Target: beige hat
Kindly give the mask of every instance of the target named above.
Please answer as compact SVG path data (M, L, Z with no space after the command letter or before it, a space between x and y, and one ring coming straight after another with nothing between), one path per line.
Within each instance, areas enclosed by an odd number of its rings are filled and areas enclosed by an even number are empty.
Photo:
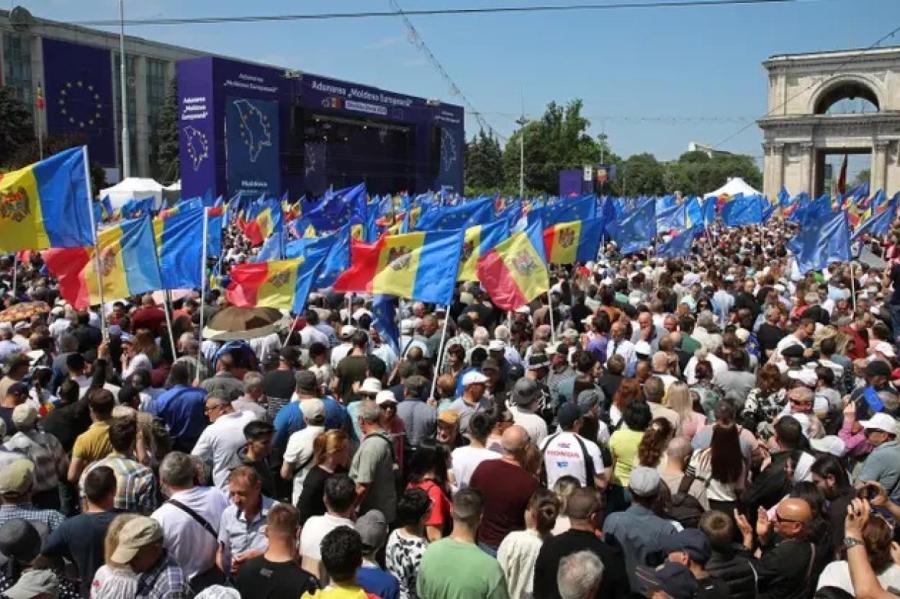
M154 543L161 542L163 538L163 532L161 526L151 518L143 516L138 516L125 524L118 533L118 545L110 557L111 561L120 564L128 564L138 553L141 549Z
M29 430L33 428L38 418L38 413L35 407L29 404L20 404L14 408L12 415L12 420L15 426L19 430Z
M324 423L326 412L324 402L319 399L305 399L300 402L300 408L303 416L310 424L317 425Z
M382 385L380 380L375 378L369 378L365 379L359 388L358 394L370 395L374 396L382 390Z
M15 494L20 495L25 493L32 487L34 480L34 465L32 461L23 457L14 461L3 468L0 468L0 494Z

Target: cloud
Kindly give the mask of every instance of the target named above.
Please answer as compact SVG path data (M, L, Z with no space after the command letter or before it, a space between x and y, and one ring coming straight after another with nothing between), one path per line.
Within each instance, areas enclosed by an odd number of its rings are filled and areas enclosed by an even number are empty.
M403 43L405 38L401 34L396 36L386 36L372 42L364 46L364 49L370 50L386 49L397 45Z

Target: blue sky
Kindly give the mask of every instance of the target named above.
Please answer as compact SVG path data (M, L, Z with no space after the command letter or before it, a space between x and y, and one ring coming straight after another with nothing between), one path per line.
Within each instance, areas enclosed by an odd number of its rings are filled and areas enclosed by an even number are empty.
M900 24L900 0L809 0L792 4L603 11L510 15L413 17L416 28L464 93L500 134L509 135L524 102L525 115L538 116L548 102L582 98L594 133L607 132L614 151L625 156L647 150L661 159L677 158L691 141L715 144L766 112L766 78L761 62L772 54L865 47ZM369 84L396 91L454 102L446 84L409 40L405 28L398 17L361 20L303 21L268 23L134 27L128 33L152 39ZM175 17L326 12L391 9L387 0L325 0L245 2L226 0L126 0L126 17ZM67 21L118 17L116 0L21 0L37 16ZM527 4L513 0L398 0L403 8ZM761 156L761 134L755 124L721 148ZM472 118L467 121L468 137L478 130ZM900 36L885 43L900 45Z

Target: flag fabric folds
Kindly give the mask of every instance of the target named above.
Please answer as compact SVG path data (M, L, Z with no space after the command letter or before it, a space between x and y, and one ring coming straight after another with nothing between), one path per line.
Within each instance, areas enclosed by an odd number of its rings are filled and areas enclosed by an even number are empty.
M93 245L94 239L91 225L93 208L86 179L85 152L84 147L76 147L56 154L48 158L15 171L0 174L0 252L12 252L29 249L39 250L54 247L72 248Z
M160 289L162 285L150 219L146 216L139 219L124 221L99 233L96 250L92 247L53 249L44 252L44 259L50 271L59 281L60 292L64 299L78 309L84 309L100 303L101 298L96 269L98 261L102 280L102 301L112 301ZM94 257L98 250L99 261Z
M887 205L885 209L862 223L852 232L851 243L855 241L864 235L869 235L880 236L885 235L889 232L897 213L899 196L895 195Z
M372 324L384 342L389 345L397 356L401 358L400 337L400 331L397 325L396 316L398 304L398 299L394 296L378 294L373 298L372 309L372 313L373 317Z
M367 194L365 182L354 186L333 191L329 190L323 197L316 201L310 209L303 211L303 215L317 230L331 231L339 229L349 221L352 216L358 217L364 223L366 219L366 198Z
M493 219L493 199L485 197L470 201L451 207L436 207L423 211L414 226L414 230L425 231L456 229L465 228L480 224L486 223Z
M351 248L351 266L338 277L333 286L335 291L383 294L446 305L452 301L462 250L464 230L454 231L435 231L383 236L373 244L354 242Z
M557 264L572 264L576 262L585 263L596 259L603 233L602 219L593 219L589 220L567 222L553 225L544 230L543 237L546 258L548 263Z
M199 288L202 284L203 222L203 209L179 212L167 218L157 218L153 220L153 230L159 262L160 273L163 289Z
M465 232L462 253L457 276L457 281L478 281L477 264L478 260L499 243L509 236L508 221L502 220L486 225L478 225L467 228Z
M535 298L549 290L549 275L542 252L539 235L541 223L539 222L525 230L514 234L496 246L478 261L477 269L479 279L495 305L504 310L513 310L528 303Z
M253 219L243 225L243 232L254 247L261 245L273 234L283 228L283 217L279 201L274 199L269 199Z
M825 221L813 223L803 229L797 237L799 242L799 251L797 255L797 262L799 269L802 274L812 271L817 271L826 268L829 263L840 261L850 261L851 257L850 246L850 236L848 220L846 212L837 212Z
M693 242L703 228L700 226L696 226L672 236L667 242L665 242L657 247L657 257L669 258L684 257L690 254Z
M235 266L230 273L231 281L225 293L227 301L238 307L269 307L289 310L296 314L302 312L324 257L324 252L311 252L306 256L292 259L255 263L246 263Z
M651 245L657 233L655 208L656 204L654 198L645 198L633 209L624 213L622 217L611 223L607 224L606 231L616 243L621 254L630 254L643 250Z
M763 212L763 202L761 196L745 196L739 193L730 201L724 204L721 209L721 214L723 222L727 227L735 227L762 223L764 215Z

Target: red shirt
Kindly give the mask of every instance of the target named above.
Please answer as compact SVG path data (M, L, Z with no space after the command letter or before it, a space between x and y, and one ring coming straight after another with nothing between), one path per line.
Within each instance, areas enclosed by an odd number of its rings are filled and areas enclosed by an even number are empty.
M431 510L427 519L424 525L438 528L444 533L452 519L451 510L452 506L450 501L438 484L431 480L424 480L417 483L410 483L407 488L410 489L421 489L427 493L431 501Z
M538 480L519 466L500 459L484 461L477 466L470 480L469 486L481 492L484 499L483 519L478 530L478 541L493 547L498 547L505 536L512 531L525 529L524 515L531 497L540 486Z

